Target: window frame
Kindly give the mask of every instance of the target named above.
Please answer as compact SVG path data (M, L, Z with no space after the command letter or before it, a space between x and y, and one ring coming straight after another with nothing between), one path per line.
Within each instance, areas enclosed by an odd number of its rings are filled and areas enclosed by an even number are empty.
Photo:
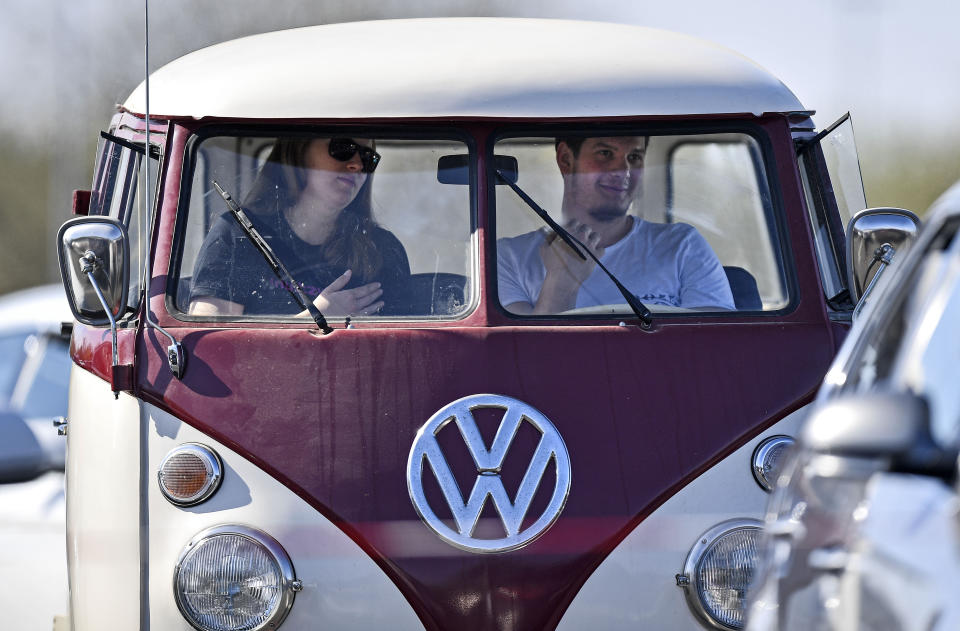
M189 223L190 201L200 148L204 140L215 137L249 138L253 137L274 138L282 136L302 136L315 135L319 137L351 136L372 137L378 140L445 141L462 143L469 156L470 179L467 192L469 233L465 242L470 251L466 277L470 295L461 312L452 316L382 316L375 319L351 318L351 325L358 328L394 328L406 325L419 327L460 322L475 316L481 301L481 281L479 270L477 175L477 139L464 127L455 127L447 123L438 126L386 124L326 124L322 123L282 124L230 124L216 123L192 129L186 141L180 173L180 182L176 219L164 298L167 312L181 323L250 326L272 328L278 327L315 328L315 323L309 319L278 315L229 315L197 316L180 309L177 303L178 292L182 289L181 274ZM340 316L325 316L331 324L342 324L346 319Z
M89 215L113 218L122 223L128 232L128 239L134 240L129 233L131 222L135 215L140 219L135 204L138 194L145 194L142 185L144 158L149 154L150 159L157 160L153 191L155 198L143 202L154 208L162 171L162 158L161 145L165 140L165 134L154 132L153 137L161 142L155 144L152 140L149 153L144 142L131 139L128 133L121 133L117 127L111 126L108 132L100 132L101 140L98 149L98 162L93 183L93 189L96 205L91 204ZM140 261L136 269L130 269L130 285L128 295L125 313L119 318L118 323L124 326L131 325L135 320L141 306L144 286L143 277L147 266L145 261ZM148 226L138 226L140 240L148 239ZM137 260L131 257L130 266L134 267ZM113 212L116 204L116 217Z
M724 310L677 312L654 312L654 322L700 319L756 317L772 318L781 317L796 310L800 300L797 276L774 148L766 129L755 123L739 120L714 120L665 123L646 121L627 123L598 124L592 122L532 125L526 124L499 126L490 133L484 152L485 161L490 164L498 143L504 140L535 137L552 138L562 135L583 134L586 130L593 136L639 135L658 136L692 136L712 134L742 134L753 138L761 155L753 158L755 166L762 163L766 176L761 182L769 193L770 205L764 211L772 241L772 248L786 294L786 302L782 308L768 311ZM485 184L489 205L487 223L489 234L485 255L490 262L487 273L487 298L498 312L518 324L535 325L542 322L587 325L639 320L633 313L599 314L519 314L511 312L501 303L498 292L496 183L494 174L487 171Z
M849 294L846 257L847 241L846 228L843 224L835 194L831 185L831 176L820 142L822 135L811 138L798 138L796 151L801 174L801 183L808 208L806 218L817 246L817 259L821 268L819 272L827 304L833 309L833 313L850 317L855 306ZM827 275L835 276L838 290L829 296L827 291ZM826 239L819 238L820 228L826 229ZM821 255L821 250L825 246L830 250ZM830 270L822 269L829 264Z

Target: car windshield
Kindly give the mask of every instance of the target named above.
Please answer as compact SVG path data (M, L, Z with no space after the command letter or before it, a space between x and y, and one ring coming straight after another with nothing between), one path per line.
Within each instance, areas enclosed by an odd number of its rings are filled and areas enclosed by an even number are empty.
M518 185L574 236L593 249L618 280L654 313L685 311L771 311L784 308L788 302L774 202L770 195L760 142L747 133L719 133L656 135L641 130L601 137L573 130L554 137L506 137L495 144L495 155L517 158ZM590 259L577 260L509 186L496 187L497 285L501 304L512 314L629 315L633 312L614 283Z
M186 317L228 319L280 319L309 317L292 291L291 281L330 319L462 318L475 299L472 271L470 187L441 184L437 170L441 156L469 154L465 142L442 139L413 139L293 132L279 136L221 134L199 139L191 153L192 180L187 201L187 220L182 233L183 252L175 303ZM214 186L214 180L231 195L293 279L277 275L238 224Z

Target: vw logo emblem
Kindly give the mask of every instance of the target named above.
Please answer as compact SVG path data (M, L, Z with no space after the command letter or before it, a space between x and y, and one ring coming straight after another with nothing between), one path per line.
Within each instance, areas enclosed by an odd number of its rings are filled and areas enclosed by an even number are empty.
M447 405L434 414L419 430L412 445L407 464L407 483L412 502L422 519L440 538L454 546L471 552L490 553L509 551L526 545L544 533L558 517L566 502L571 485L571 463L565 444L554 425L536 409L514 398L491 394L479 394L462 398ZM540 434L539 441L514 498L510 498L500 477L501 468L513 441L522 423L530 423ZM466 501L437 440L438 433L450 423L455 423L476 467L477 477ZM439 518L428 502L424 489L424 473L427 464L431 468L453 517L455 529ZM555 485L548 504L544 512L525 528L520 530L536 493L552 461L555 468ZM477 538L473 536L488 497L502 520L505 537L497 539ZM483 408L502 411L502 418L491 446L487 447L474 417L474 411Z

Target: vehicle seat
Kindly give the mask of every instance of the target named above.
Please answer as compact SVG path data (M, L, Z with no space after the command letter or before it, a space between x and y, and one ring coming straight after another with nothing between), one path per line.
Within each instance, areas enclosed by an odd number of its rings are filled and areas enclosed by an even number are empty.
M742 267L732 266L724 266L724 270L727 276L735 304L737 310L756 311L762 310L762 303L759 292L757 282L753 275Z
M384 310L384 315L435 316L447 316L461 312L464 307L467 295L467 277L458 274L439 272L437 273L422 273L412 274L405 284L402 296L391 297Z

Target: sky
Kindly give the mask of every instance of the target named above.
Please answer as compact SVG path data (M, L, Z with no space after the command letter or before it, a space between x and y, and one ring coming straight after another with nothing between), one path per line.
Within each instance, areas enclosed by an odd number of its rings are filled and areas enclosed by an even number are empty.
M853 115L869 205L898 205L921 213L960 173L960 48L954 43L960 8L948 0L809 0L803 4L766 0L676 0L669 2L594 0L458 1L438 0L166 0L150 4L150 69L195 49L235 37L282 28L361 19L467 15L541 17L623 22L688 33L732 48L769 70L791 88L822 128L849 110ZM109 121L115 103L122 102L144 76L143 0L4 0L4 18L0 23L0 84L5 88L0 102L0 158L14 159L28 150L49 152L47 172L21 184L37 192L35 212L47 214L50 234L67 217L71 190L88 187L97 134ZM44 275L55 280L56 265L48 264ZM591 42L571 42L570 46L589 46Z

